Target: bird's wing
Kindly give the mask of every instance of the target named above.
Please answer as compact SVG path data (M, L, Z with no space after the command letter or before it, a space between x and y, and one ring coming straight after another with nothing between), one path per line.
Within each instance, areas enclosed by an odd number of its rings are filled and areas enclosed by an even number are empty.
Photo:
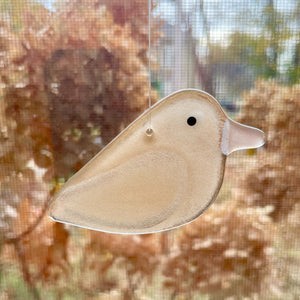
M153 151L141 154L132 158L121 165L86 180L67 187L63 192L58 195L51 208L52 216L55 220L79 226L108 232L129 233L138 233L150 231L155 227L155 230L162 230L167 228L160 228L159 223L167 224L166 220L172 215L184 197L188 189L188 168L184 158L173 152L161 151ZM172 223L164 226L172 227Z

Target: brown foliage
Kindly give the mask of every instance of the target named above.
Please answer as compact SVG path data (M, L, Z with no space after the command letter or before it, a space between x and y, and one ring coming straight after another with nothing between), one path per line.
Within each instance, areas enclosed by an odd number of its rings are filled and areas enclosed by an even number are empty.
M63 226L49 221L47 217L43 218L45 207L50 196L49 183L53 178L66 177L77 170L148 106L148 78L146 60L148 46L145 14L141 6L147 7L147 1L131 1L130 10L125 2L116 6L108 1L61 1L55 13L51 13L42 6L22 10L20 17L22 28L17 32L10 28L10 24L1 20L0 41L1 54L0 61L1 93L4 100L0 107L1 121L1 133L0 162L4 172L0 172L1 196L4 210L0 215L0 238L14 246L18 254L25 280L31 285L38 280L55 283L62 275L66 275L68 262L67 252L68 233ZM136 265L136 270L130 275L137 274L141 277L152 270L145 251L136 262L132 256L123 255L123 261L128 260L129 264ZM136 18L120 19L119 11L131 12ZM135 243L134 255L144 247ZM157 29L154 24L153 30L154 36Z
M240 118L241 122L253 125L263 129L266 134L266 146L263 152L259 152L256 157L256 163L253 168L242 181L242 188L238 197L242 197L244 201L251 205L266 206L270 207L271 216L276 220L288 214L293 208L300 198L300 187L299 189L300 175L299 171L300 165L300 159L299 155L300 147L300 85L295 85L292 87L286 87L279 85L272 81L260 81L256 84L255 88L245 95L245 100Z
M133 299L134 295L136 289L140 288L141 284L152 279L153 274L160 262L161 246L157 235L124 236L120 235L95 232L90 232L90 241L87 245L84 252L84 258L83 271L92 276L91 280L84 283L85 288L95 288L98 284L98 287L109 289L113 286L113 282L108 282L104 274L115 269L124 271L127 279L127 284L120 284L126 299Z
M248 209L241 209L236 206L227 204L225 205L215 205L199 219L184 227L181 234L179 234L178 239L169 259L164 268L165 282L165 286L170 289L175 293L189 293L192 291L198 291L202 293L211 293L218 299L231 296L257 294L265 285L270 268L270 258L268 254L271 246L272 240L269 234L270 226L269 219L261 213Z
M239 121L245 124L250 124L263 130L266 135L266 143L265 148L270 151L279 151L282 156L299 154L299 139L300 109L300 86L296 85L289 87L280 85L273 81L267 81L259 80L253 89L247 93L245 93L240 116L239 117Z
M115 22L110 11L96 1L89 1L88 5L79 1L71 1L53 16L43 10L35 14L27 11L24 15L24 27L16 39L20 41L21 47L19 55L12 63L23 70L21 81L17 87L6 75L7 87L4 94L7 105L6 113L8 117L16 121L17 142L25 161L33 154L35 163L42 168L50 168L53 164L53 154L57 177L65 177L76 171L142 111L146 108L148 93L147 74L144 59L140 56L147 48L147 43L135 39L130 26L121 26ZM52 177L54 172L48 171L46 180ZM100 142L95 143L96 137L101 137ZM25 157L26 149L29 157Z
M31 283L37 280L41 280L45 282L54 283L60 278L63 273L67 275L67 266L68 262L67 257L67 243L69 234L64 228L62 224L51 221L46 215L37 226L28 234L19 241L16 241L22 253L23 264L30 265L34 272L28 273L26 280ZM29 205L29 201L23 201L20 205L18 212L20 216L14 225L15 236L17 236L23 232L24 224L27 224L29 218L31 222L34 222L37 217L42 213Z

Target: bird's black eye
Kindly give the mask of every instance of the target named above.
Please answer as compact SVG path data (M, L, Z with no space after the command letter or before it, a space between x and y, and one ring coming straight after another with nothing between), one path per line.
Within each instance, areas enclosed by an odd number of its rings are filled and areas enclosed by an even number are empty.
M196 124L197 120L195 117L192 116L187 119L187 124L190 126L194 126Z

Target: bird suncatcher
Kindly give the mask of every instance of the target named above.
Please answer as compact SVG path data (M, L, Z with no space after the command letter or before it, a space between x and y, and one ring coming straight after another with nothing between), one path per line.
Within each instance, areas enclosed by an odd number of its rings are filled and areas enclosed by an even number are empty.
M67 182L55 196L50 205L49 214L53 220L85 228L112 233L131 234L153 233L178 227L192 221L203 213L214 202L222 183L226 158L231 152L242 149L256 148L264 145L264 135L261 130L240 124L230 119L212 96L200 90L188 89L176 92L152 106L151 99L151 0L148 1L149 22L149 109L123 131Z
M50 207L50 216L56 221L91 229L114 233L133 234L158 232L174 228L190 222L202 214L212 203L217 195L222 183L226 158L231 153L237 150L261 147L264 143L264 135L261 130L240 124L230 119L225 113L217 101L211 95L199 90L188 89L176 92L155 104L122 132L64 185L54 198ZM151 123L153 131L149 133L149 114L151 114Z

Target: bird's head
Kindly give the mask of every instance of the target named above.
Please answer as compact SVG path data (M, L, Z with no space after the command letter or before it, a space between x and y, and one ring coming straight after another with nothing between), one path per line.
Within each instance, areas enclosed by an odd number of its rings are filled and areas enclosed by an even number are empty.
M153 133L165 139L170 146L175 146L180 145L183 151L192 151L197 149L210 156L212 149L221 151L226 156L235 151L245 149L258 148L264 144L264 133L259 129L241 124L231 119L223 110L219 103L211 95L199 90L187 89L176 92L154 105L150 111L144 116L146 120L145 126L147 126L148 114L151 114L151 124L153 127Z

